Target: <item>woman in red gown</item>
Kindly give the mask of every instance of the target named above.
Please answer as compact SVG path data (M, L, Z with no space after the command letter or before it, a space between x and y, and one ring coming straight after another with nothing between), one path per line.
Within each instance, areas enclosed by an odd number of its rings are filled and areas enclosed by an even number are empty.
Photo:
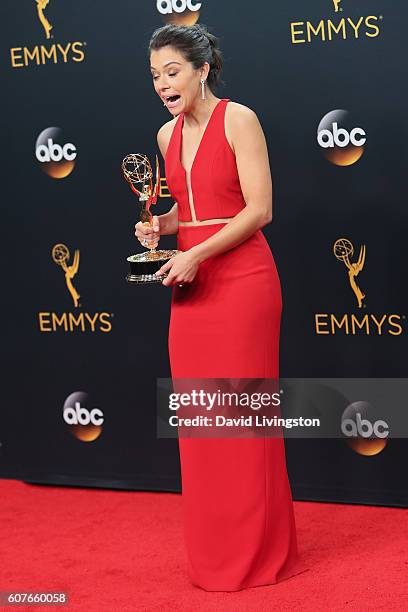
M215 96L213 90L218 80L222 62L216 39L203 25L186 26L168 25L154 31L149 48L155 90L174 117L159 130L158 143L164 157L167 185L176 202L169 213L155 217L153 229L136 224L136 236L147 246L157 246L160 234L177 233L177 248L182 251L163 266L159 273L168 272L163 285L173 287L168 344L172 378L278 378L280 317L282 307L280 282L271 251L260 228L271 221L272 189L266 142L255 113L247 107ZM249 587L276 583L300 572L292 498L286 467L285 449L282 437L252 437L205 438L179 437L184 525L189 575L194 584L208 591L234 591Z

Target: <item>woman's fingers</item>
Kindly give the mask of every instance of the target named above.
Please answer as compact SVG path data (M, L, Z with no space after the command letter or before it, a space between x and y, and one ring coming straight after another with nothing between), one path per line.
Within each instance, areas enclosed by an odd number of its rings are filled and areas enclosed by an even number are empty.
M151 246L155 245L156 247L160 237L160 229L159 222L157 216L153 216L153 225L142 223L144 222L139 221L135 226L135 235L139 240L143 244L145 240Z
M169 260L162 265L160 269L155 272L155 275L160 276L169 270L170 270L174 262L172 257Z
M160 232L160 225L159 220L157 215L154 215L152 219L152 224L154 232Z
M143 224L140 220L135 226L135 230L136 235L140 235L145 236L152 234L154 230L152 226Z

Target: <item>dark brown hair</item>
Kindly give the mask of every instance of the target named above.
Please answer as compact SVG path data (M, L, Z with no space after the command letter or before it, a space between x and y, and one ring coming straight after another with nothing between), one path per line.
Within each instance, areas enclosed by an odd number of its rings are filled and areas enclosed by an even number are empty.
M191 26L168 24L155 30L152 35L149 43L148 50L149 56L152 50L157 50L168 45L173 47L181 53L188 62L191 62L196 70L202 67L205 62L209 62L210 68L206 82L213 94L216 87L219 83L225 84L220 77L223 63L222 54L218 44L218 38L209 32L206 26L202 24L195 24Z

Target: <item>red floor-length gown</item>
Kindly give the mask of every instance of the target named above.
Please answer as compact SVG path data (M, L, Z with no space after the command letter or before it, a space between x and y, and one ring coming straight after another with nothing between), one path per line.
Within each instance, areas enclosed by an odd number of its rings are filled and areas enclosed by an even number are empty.
M192 583L208 591L234 591L253 586L273 584L300 572L291 491L287 474L284 442L281 437L231 438L179 438L184 532L188 561L188 570ZM206 378L217 377L246 378L278 378L280 320L282 307L280 283L271 250L262 232L258 230L240 245L202 262L193 283L173 286L168 344L172 378ZM181 146L184 113L178 115L165 157L166 179L170 192L178 204L179 221L216 219L234 216L245 206L234 155L225 135L225 110L229 99L221 99L213 111L201 140L191 171L191 202L186 182L187 174L181 163ZM221 222L213 225L195 226L179 226L177 248L184 251L205 240L223 227Z

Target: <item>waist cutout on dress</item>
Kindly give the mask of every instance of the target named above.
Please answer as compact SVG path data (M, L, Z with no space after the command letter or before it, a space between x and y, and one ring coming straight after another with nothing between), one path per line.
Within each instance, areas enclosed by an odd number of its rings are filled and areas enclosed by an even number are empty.
M184 221L180 220L178 221L179 227L199 227L205 225L210 225L222 223L228 223L232 218L233 220L234 216L226 218L207 219L201 220L197 219L194 221Z

